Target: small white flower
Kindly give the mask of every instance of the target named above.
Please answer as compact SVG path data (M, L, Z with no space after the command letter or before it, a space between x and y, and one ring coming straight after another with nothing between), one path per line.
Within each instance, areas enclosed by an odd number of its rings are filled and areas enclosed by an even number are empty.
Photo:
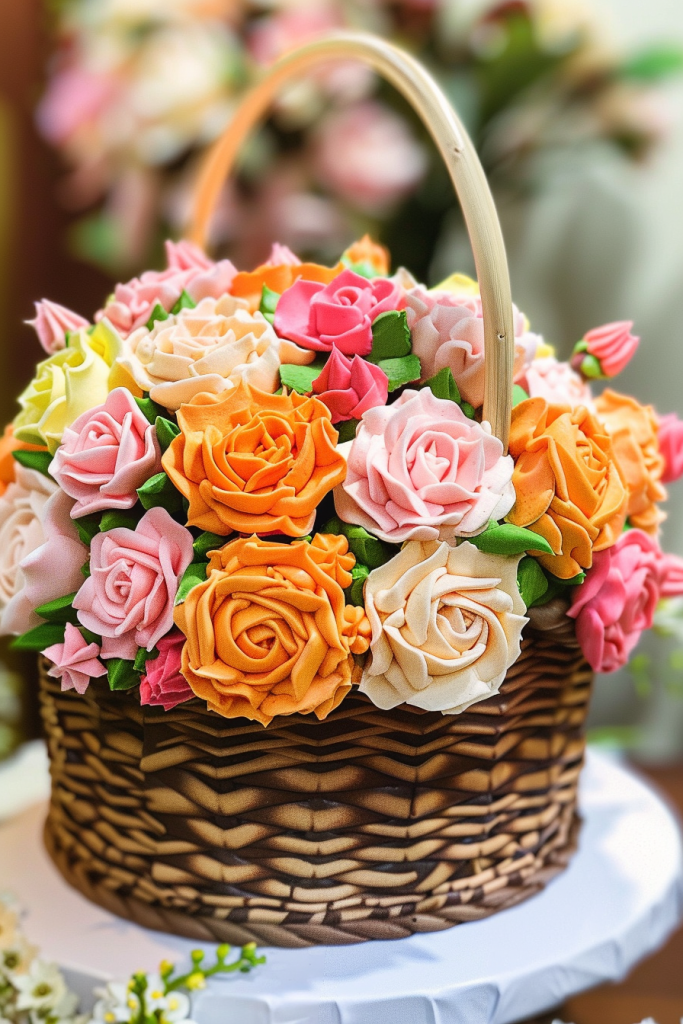
M37 1011L43 1016L63 1005L69 994L65 981L58 967L54 964L35 959L26 973L17 975L12 981L17 991L17 1010Z
M91 1021L101 1024L127 1024L139 1010L139 999L124 983L111 982L103 989L95 990L100 997L93 1008Z
M166 995L166 1003L163 1009L162 1018L166 1024L180 1024L180 1022L187 1022L191 1006L189 997L185 993L174 991Z
M167 998L165 992L165 985L160 975L156 973L149 973L145 975L146 985L144 993L144 997L147 1009L149 1013L159 1010L165 1010Z

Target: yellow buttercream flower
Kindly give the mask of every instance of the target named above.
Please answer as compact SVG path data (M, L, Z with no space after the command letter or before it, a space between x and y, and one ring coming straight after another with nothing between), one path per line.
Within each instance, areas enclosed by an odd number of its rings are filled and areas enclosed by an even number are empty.
M104 402L110 390L118 384L127 384L120 377L121 372L115 361L122 351L124 343L111 325L102 320L90 335L85 329L71 335L68 346L38 364L36 375L19 398L21 409L14 421L14 436L20 441L47 446L52 453L59 447L65 428L70 425L83 413Z

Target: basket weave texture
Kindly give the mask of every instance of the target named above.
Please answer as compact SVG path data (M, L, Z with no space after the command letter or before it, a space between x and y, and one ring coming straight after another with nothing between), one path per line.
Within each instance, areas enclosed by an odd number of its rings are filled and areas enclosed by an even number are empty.
M395 938L481 918L536 894L567 862L575 844L577 783L584 751L583 727L592 677L574 639L572 622L546 606L525 629L522 654L508 674L500 693L455 716L428 713L406 706L383 712L355 691L323 724L308 715L281 718L266 729L245 719L223 720L196 699L169 712L140 706L137 692L111 693L105 681L93 680L84 696L62 691L41 665L42 706L52 764L52 797L46 828L47 848L65 878L91 900L144 926L204 940L299 947Z

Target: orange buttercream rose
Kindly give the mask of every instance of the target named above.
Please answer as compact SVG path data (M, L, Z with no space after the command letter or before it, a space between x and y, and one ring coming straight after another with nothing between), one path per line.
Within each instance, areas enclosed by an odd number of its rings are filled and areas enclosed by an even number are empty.
M247 300L252 313L260 308L263 285L280 295L299 279L318 282L327 285L345 269L341 262L332 268L313 263L287 262L276 263L270 261L249 272L238 272L232 280L229 291L233 295Z
M180 408L177 419L181 432L173 441L162 458L163 467L178 490L189 500L188 525L225 536L232 531L257 534L282 533L295 538L306 535L313 526L317 507L324 495L345 478L346 462L335 446L338 436L331 422L330 411L319 399L292 394L276 396L264 393L241 382L237 387L217 396L201 393Z
M320 721L336 708L350 689L354 661L349 649L353 641L345 632L353 625L346 620L343 590L311 556L311 546L305 541L283 544L254 537L238 539L211 553L206 580L190 590L184 602L175 609L175 622L187 638L182 655L182 671L194 693L208 702L208 707L227 718L246 717L267 726L275 716L314 713Z
M344 261L353 266L366 264L379 276L388 276L390 269L390 258L388 249L380 244L373 241L367 232L363 237L355 242L345 250L343 257Z
M651 535L657 535L659 524L665 519L665 514L655 503L666 499L667 493L660 481L664 471L665 461L660 451L658 441L658 422L653 407L642 405L632 398L607 389L595 402L597 412L612 438L614 454L629 490L627 514L631 526L639 528Z
M10 483L14 482L16 461L12 455L13 451L19 449L27 451L46 451L46 448L17 440L14 436L12 423L5 427L4 433L0 437L0 496L4 493Z
M348 550L348 539L344 535L326 534L316 534L311 541L311 556L322 569L344 589L351 585L352 581L351 571L356 563L355 556Z
M538 561L550 572L562 579L569 579L591 566L593 550L599 551L614 545L625 524L628 493L612 448L611 440L605 429L585 407L550 405L542 397L523 401L513 410L509 450L515 461L512 480L516 493L516 502L507 518L516 525L526 527L544 537L552 547L554 555L538 554Z

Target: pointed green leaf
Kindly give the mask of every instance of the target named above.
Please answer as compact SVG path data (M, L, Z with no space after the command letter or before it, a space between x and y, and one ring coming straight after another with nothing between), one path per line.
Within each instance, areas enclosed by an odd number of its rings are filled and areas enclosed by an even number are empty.
M24 467L35 470L51 478L48 469L54 456L48 451L33 451L21 449L13 449L12 454L13 458Z
M11 649L41 652L52 645L64 642L65 628L65 623L46 622L13 639L10 645Z
M474 408L470 403L463 401L460 402L460 407L462 411L467 417L471 419L475 419L476 410Z
M143 398L135 397L135 401L138 406L150 423L155 424L157 417L166 415L166 411L163 407L152 401L149 397Z
M526 556L521 559L518 567L517 580L520 594L527 608L534 606L546 593L548 589L548 580L539 563L532 556Z
M82 635L88 644L93 643L97 643L101 648L102 642L102 637L83 626L79 624L79 629Z
M89 546L93 538L100 531L100 514L95 514L81 517L74 520L75 525L82 543Z
M512 404L513 408L530 397L525 390L519 385L513 383L512 396Z
M85 579L91 575L89 559L81 567L81 572Z
M421 373L420 359L416 356L412 354L397 358L382 359L377 365L388 377L388 390L391 392L408 383L419 380Z
M477 536L466 538L480 550L484 552L509 556L531 551L553 554L552 548L546 539L531 531L508 523L491 526Z
M142 515L141 509L137 514L134 510L111 510L103 513L100 522L100 532L105 532L117 528L126 528L131 530L135 530Z
M345 536L349 544L349 549L354 555L358 563L366 566L370 569L376 568L384 564L398 553L400 546L386 543L373 536L362 527L344 522L337 517L333 517L324 526L320 532Z
M280 296L281 295L264 284L262 290L261 300L259 309L265 318L272 324Z
M147 660L155 660L159 655L159 650L155 646L152 651L148 651L144 648L139 648L132 666L136 672L145 673Z
M200 561L202 562L191 563L186 570L180 582L175 601L176 606L183 602L192 588L206 580L207 561Z
M369 362L378 363L382 360L407 356L411 351L411 341L406 312L402 311L388 311L379 315L372 325L373 342L370 354L365 357Z
M683 50L680 45L668 43L656 43L636 53L622 65L618 72L622 77L645 83L656 83L675 74L680 73L683 69Z
M367 565L356 564L353 568L351 573L352 577L352 584L345 590L345 594L350 603L357 606L363 606L364 602L363 590L365 581L369 575L370 571Z
M162 416L157 416L155 422L157 438L162 452L165 452L175 437L179 435L180 430L177 424Z
M156 321L162 321L168 318L169 316L168 312L158 303L156 303L146 324L146 329L150 331L152 330Z
M449 367L445 367L431 378L424 382L423 387L428 387L437 398L450 400L460 405L461 398L460 392L451 370Z
M360 262L350 262L347 257L342 256L341 262L349 269L360 276L370 279L380 276L382 276L368 259Z
M209 551L221 549L227 541L227 537L208 532L202 532L194 542L193 546L194 552L198 560L207 560Z
M45 603L35 609L37 615L51 623L56 623L65 624L67 621L77 625L77 615L76 611L73 607L73 601L76 595L76 592L70 594Z
M586 354L581 362L580 368L581 372L586 378L593 379L600 379L605 376L602 369L600 361L593 354Z
M197 304L185 290L183 290L179 298L172 308L171 313L174 315L178 314L182 309L189 308L195 308Z
M309 394L312 389L313 382L320 374L326 362L326 357L317 357L314 362L306 366L291 364L281 364L280 369L280 377L281 383L290 389L302 394Z
M354 439L356 435L358 425L361 420L355 419L351 419L335 424L335 429L337 429L339 435L338 442L340 444Z
M172 483L166 473L162 471L149 479L142 487L138 488L137 493L144 508L148 510L154 507L163 507L170 513L179 512L182 508L181 496Z
M106 663L109 686L112 691L121 691L128 690L140 684L140 674L135 669L133 661L119 658L110 658Z

